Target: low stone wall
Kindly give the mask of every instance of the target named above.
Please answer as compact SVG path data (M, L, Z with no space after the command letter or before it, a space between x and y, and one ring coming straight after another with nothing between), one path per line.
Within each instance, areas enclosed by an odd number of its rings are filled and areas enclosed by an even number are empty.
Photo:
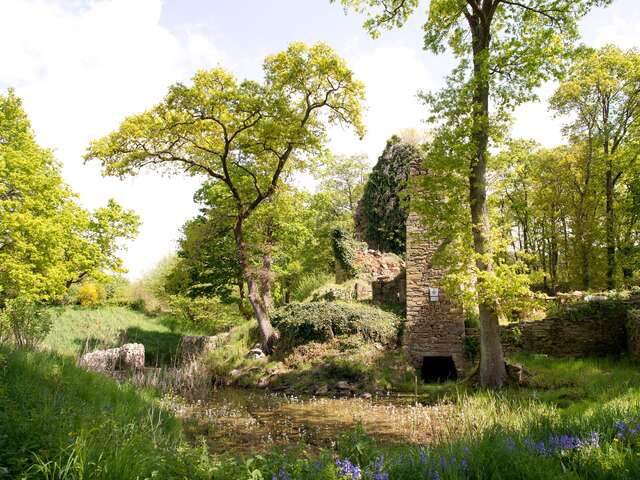
M373 281L371 285L372 289L372 300L374 304L381 305L406 305L406 276L405 272L403 272L391 280L385 280Z
M631 354L635 349L638 360L640 357L640 335L629 336L627 330L627 314L630 304L619 303L617 308L613 308L605 314L589 314L572 315L570 310L566 315L549 317L539 321L520 322L501 327L500 331L503 348L507 354L519 351L544 354L560 357L577 357L618 355L628 350ZM467 342L477 342L479 338L479 330L474 328L466 328ZM637 321L640 334L640 317ZM599 307L594 306L594 311Z
M630 309L627 315L626 332L627 330L627 349L630 357L636 361L640 361L640 310L636 309Z

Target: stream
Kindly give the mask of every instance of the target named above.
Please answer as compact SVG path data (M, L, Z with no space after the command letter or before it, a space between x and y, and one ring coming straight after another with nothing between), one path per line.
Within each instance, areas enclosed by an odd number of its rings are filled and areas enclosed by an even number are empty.
M240 453L263 453L275 447L285 447L303 443L307 449L331 448L342 433L351 431L361 424L365 431L380 443L387 445L412 443L425 444L435 440L443 440L456 434L459 428L459 409L454 405L446 402L435 405L421 405L412 397L389 396L367 399L357 398L304 397L260 391L226 387L212 391L207 399L189 403L174 400L171 407L182 420L188 439L194 442L205 441L213 453L233 452Z

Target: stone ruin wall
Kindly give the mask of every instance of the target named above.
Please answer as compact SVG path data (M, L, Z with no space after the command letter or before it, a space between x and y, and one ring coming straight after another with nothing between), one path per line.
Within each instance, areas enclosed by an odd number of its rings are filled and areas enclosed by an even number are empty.
M452 357L459 376L463 376L469 368L469 362L464 351L465 326L462 311L452 302L444 296L441 288L445 272L432 266L432 257L438 248L437 244L425 240L423 236L425 231L415 213L411 213L407 220L406 292L406 320L402 344L414 365L419 368L428 357Z

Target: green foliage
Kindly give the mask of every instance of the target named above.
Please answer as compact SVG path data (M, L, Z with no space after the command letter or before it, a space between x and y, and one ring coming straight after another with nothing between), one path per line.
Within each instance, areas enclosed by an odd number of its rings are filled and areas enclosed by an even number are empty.
M273 324L281 333L282 349L291 348L309 342L316 341L320 342L328 341L337 336L344 335L358 335L368 341L389 345L396 343L400 319L394 315L374 307L361 304L335 301L331 302L292 303L273 312L272 319Z
M51 329L52 323L51 313L42 306L27 298L22 297L6 300L5 306L0 312L0 340L10 340L18 347L34 348L43 341Z
M464 341L463 348L464 352L468 359L472 361L476 360L480 351L480 344L478 338L470 336L465 336Z
M332 234L332 246L334 257L344 272L347 279L355 277L358 274L358 270L355 264L356 256L356 245L354 239L346 232L340 228L336 228Z
M186 445L181 438L179 422L170 414L161 409L150 393L126 384L122 385L100 375L87 372L75 366L75 360L54 354L20 350L8 350L0 347L0 353L6 361L0 372L0 431L0 472L6 468L9 478L111 479L118 478L210 478L211 466L204 452Z
M172 295L169 300L169 306L177 321L173 328L177 329L180 325L182 330L195 330L204 332L208 335L213 335L228 330L239 323L241 319L236 306L231 304L225 304L215 297L200 297L192 298L176 295Z
M359 199L362 195L369 166L366 155L355 155L350 157L342 156L329 156L324 159L316 174L319 181L318 195L322 195L326 197L334 223L352 229L353 219Z
M418 147L403 141L397 136L393 136L387 143L385 149L374 167L365 185L363 194L358 206L356 221L356 229L359 237L371 248L404 256L406 247L406 225L407 213L404 207L406 193L411 167L421 166L423 159Z
M332 282L326 283L310 293L310 295L304 300L313 302L326 301L334 301L338 300L347 301L354 300L354 287L357 280L350 280L341 284L336 284Z
M627 312L630 308L629 304L614 298L600 301L590 301L572 305L569 306L559 313L559 315L579 321L584 318L609 319L626 318Z
M291 297L292 301L301 302L312 296L312 293L327 284L333 281L334 275L327 273L310 272L312 273L307 273L301 276L293 290Z
M621 229L625 234L622 243L616 218L617 202L616 190L624 190L621 179L633 172L638 149L638 128L640 116L640 94L638 88L640 81L640 53L634 49L624 52L611 44L598 50L584 49L572 64L569 74L551 99L551 105L560 114L571 115L572 120L565 128L566 134L587 144L586 163L589 168L600 173L595 179L604 190L604 241L607 251L607 288L614 289L619 282L619 268L616 256L617 245L623 243L623 252L630 253L634 248L633 232L637 230L636 214L625 215L629 225ZM626 276L633 268L626 261Z
M139 221L135 213L125 210L112 200L104 207L91 212L83 210L76 202L75 196L61 178L61 166L50 151L38 146L19 98L10 90L7 96L0 95L0 235L2 239L0 246L0 302L7 298L27 296L36 300L49 301L61 300L68 286L89 275L100 275L102 271L122 271L122 265L117 255L121 240L135 237Z

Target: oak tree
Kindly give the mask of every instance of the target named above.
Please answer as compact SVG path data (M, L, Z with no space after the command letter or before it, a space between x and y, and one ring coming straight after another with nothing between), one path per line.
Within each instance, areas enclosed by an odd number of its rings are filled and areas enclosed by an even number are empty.
M245 223L258 207L271 198L285 173L305 167L324 147L327 125L336 124L353 127L359 135L365 134L360 111L365 89L341 58L326 44L316 44L310 47L300 43L293 43L284 51L266 58L263 65L264 82L246 80L239 82L228 72L220 68L197 72L191 85L177 84L171 87L164 101L144 113L127 118L118 130L90 145L86 158L97 158L102 162L105 174L122 176L133 174L143 168L160 168L173 173L201 174L224 186L234 205L233 232L239 266L248 288L248 297L258 323L264 348L270 352L277 335L270 324L268 312L269 300L261 292L258 278L250 262L245 234Z

